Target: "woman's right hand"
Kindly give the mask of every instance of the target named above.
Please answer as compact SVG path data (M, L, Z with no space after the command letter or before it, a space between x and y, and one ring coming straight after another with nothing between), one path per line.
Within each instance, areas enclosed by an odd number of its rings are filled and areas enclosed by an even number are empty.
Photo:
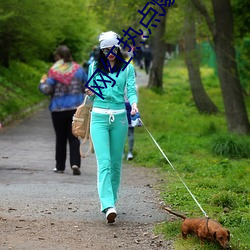
M95 96L95 93L90 90L91 89L86 88L85 91L85 93L89 96Z
M138 112L139 112L137 107L137 103L133 103L131 106L131 114L132 116L136 114Z

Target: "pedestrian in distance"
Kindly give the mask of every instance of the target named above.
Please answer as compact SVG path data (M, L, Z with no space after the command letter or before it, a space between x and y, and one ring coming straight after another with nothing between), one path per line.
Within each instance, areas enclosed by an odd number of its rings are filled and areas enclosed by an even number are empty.
M120 184L123 152L128 129L128 125L124 97L126 89L127 97L131 106L131 115L135 115L138 111L137 104L137 97L135 83L135 75L134 66L126 62L123 57L117 39L118 35L111 31L102 33L99 37L100 49L98 58L89 68L89 82L88 86L93 86L97 83L101 84L101 81L106 81L106 87L101 87L102 97L92 89L86 88L86 92L93 101L93 107L91 115L91 120L90 131L93 142L97 163L97 187L101 205L101 212L106 214L107 223L114 223L117 215L116 206L118 198L118 192ZM96 69L100 69L104 74L97 72L93 78L91 76ZM110 83L110 78L115 79L116 83L112 85ZM121 70L126 66L125 71Z
M128 131L127 136L128 146L128 150L126 160L131 160L135 157L133 156L134 140L134 128L131 124L131 106L127 98L126 93L125 94L125 103L127 115L128 123ZM124 52L122 53L125 60L127 61L129 60L129 56L128 52ZM130 62L133 66L134 65L133 60ZM136 68L135 70L135 77L136 75ZM124 150L124 157L125 155L125 148ZM137 84L136 86L136 91L137 89ZM138 91L137 93L137 98L138 96Z
M100 51L99 46L95 46L91 49L93 50L90 52L89 58L87 62L88 68L89 66L92 62L96 60L99 54L99 49Z
M143 53L144 61L144 65L146 74L150 73L149 72L150 67L152 59L152 54L151 50L148 45L145 45L145 48Z
M140 49L135 49L135 57L134 55L135 59L135 62L137 66L141 69L143 69L143 61L142 63L143 57L143 51Z
M136 117L131 116L131 109L132 109L130 104L125 95L125 102L127 114L128 126L127 140L128 142L128 150L126 160L128 161L133 160L134 156L133 154L134 142L134 135L135 127L138 127L143 126L139 118L138 120L138 116ZM134 120L132 124L132 117L133 119L134 117L133 121ZM125 155L125 149L124 151L124 157ZM137 89L137 84L136 86L136 91ZM137 93L137 98L138 96L138 91ZM140 119L140 116L138 112L139 117Z
M126 159L129 160L133 160L134 156L133 157L134 140L134 127L132 127L131 122L131 106L129 102L127 100L125 103L126 107L128 123L128 131L127 135L128 145L128 150Z
M56 173L64 173L66 166L67 146L67 142L69 142L69 149L70 165L73 171L73 175L80 175L81 173L80 169L81 163L81 159L79 150L80 142L72 133L72 118L78 106L81 105L84 99L84 85L87 80L87 74L80 65L73 61L69 48L63 45L58 47L55 52L54 55L56 61L53 66L49 70L48 75L44 76L40 81L39 88L43 94L51 96L49 107L56 138L55 155L56 165L53 171Z

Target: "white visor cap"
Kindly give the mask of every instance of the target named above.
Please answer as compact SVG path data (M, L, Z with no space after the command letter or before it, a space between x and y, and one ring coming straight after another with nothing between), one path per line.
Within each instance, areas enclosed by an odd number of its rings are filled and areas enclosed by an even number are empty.
M119 38L119 35L116 33L112 31L107 31L109 32L104 32L100 34L99 39L100 45L100 49L109 48L114 46L115 44L115 46L120 48L119 44L117 43L120 42L116 39Z

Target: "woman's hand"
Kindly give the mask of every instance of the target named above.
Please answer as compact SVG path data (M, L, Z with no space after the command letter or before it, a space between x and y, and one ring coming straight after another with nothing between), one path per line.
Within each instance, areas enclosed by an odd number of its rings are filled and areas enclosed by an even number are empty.
M43 84L43 82L44 84L47 79L47 74L44 74L41 79L40 82L41 83Z
M85 91L85 93L89 96L95 96L95 93L90 90L91 89L86 88Z
M137 103L133 103L131 106L131 115L133 116L134 115L138 112Z

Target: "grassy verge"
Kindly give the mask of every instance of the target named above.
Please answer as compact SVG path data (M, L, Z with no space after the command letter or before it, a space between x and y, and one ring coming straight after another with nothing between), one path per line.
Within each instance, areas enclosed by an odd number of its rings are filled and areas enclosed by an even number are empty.
M4 68L0 66L0 123L6 123L9 119L9 115L16 119L23 115L22 110L32 110L32 108L46 98L39 92L38 88L38 84L41 77L48 70L48 66L42 62L36 61L29 65L23 63L17 62L12 62L9 69Z
M210 97L219 108L221 112L217 115L200 115L194 105L189 87L187 72L181 60L175 60L166 65L164 72L164 94L158 94L150 90L142 88L139 90L140 100L139 107L143 121L171 162L175 169L194 195L202 207L210 217L218 221L231 231L231 241L232 249L250 249L250 240L249 235L250 231L249 196L250 146L250 138L228 134L223 108L221 93L218 80L210 68L201 68L203 82ZM136 128L135 135L135 157L133 161L137 166L157 167L161 172L163 183L159 187L163 201L173 209L184 213L189 217L202 217L203 214L182 183L176 173L166 161L144 128ZM167 239L175 238L175 248L179 250L184 249L218 249L214 244L206 244L201 247L199 241L194 238L186 242L179 238L181 219L161 224L156 227L156 233L162 233ZM250 108L250 100L247 100L247 107Z

